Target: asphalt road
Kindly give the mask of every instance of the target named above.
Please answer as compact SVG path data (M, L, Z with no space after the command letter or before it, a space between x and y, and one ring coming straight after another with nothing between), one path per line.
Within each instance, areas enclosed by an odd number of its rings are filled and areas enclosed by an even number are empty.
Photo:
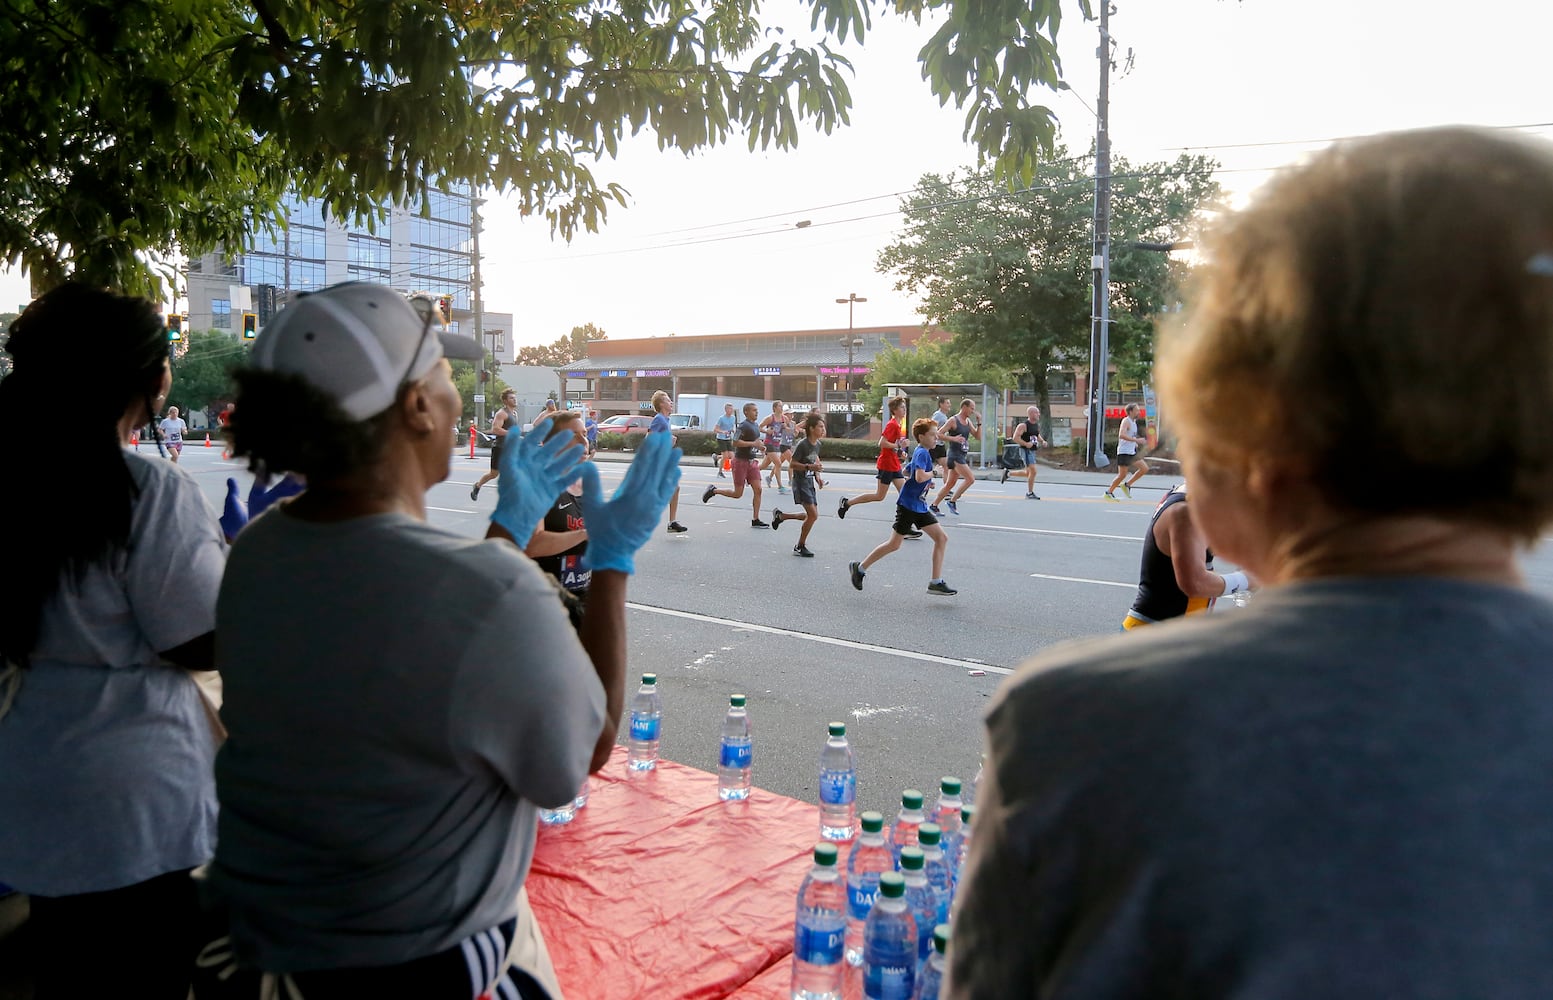
M749 499L698 501L706 484L724 485L704 459L684 465L679 511L686 535L660 534L640 552L630 594L631 671L656 671L664 702L662 756L706 770L715 770L719 728L729 693L747 694L755 741L754 784L759 788L814 801L818 758L829 720L844 720L858 759L860 807L895 813L902 787L919 787L932 799L939 775L957 775L970 785L981 750L980 714L997 686L1032 652L1065 640L1115 632L1130 602L1136 582L1141 538L1154 504L1176 477L1147 476L1132 501L1115 504L1101 500L1103 476L1042 469L1038 501L1025 500L1022 481L977 481L948 523L945 577L960 593L950 598L928 595L930 540L912 541L871 569L862 594L851 588L846 567L888 536L894 501L858 507L843 521L834 516L840 496L871 492L871 474L830 470L820 498L821 518L810 537L813 560L793 557L798 528L751 529ZM473 461L455 454L449 479L428 494L428 520L459 534L482 535L495 499L494 484L473 503L468 488L488 466L484 454ZM223 460L217 447L187 449L183 462L219 510L227 476L235 476L245 497L249 480L239 464ZM1532 588L1553 597L1553 538L1525 560ZM599 463L606 487L619 482L627 467L618 461ZM777 507L792 511L791 499L766 489L761 517Z

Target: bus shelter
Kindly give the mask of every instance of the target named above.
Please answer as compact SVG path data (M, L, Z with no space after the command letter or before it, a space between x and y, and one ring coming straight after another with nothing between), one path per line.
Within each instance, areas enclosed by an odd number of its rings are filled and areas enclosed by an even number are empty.
M999 454L998 439L1003 422L1002 406L1003 392L984 383L904 384L886 383L885 388L885 400L898 395L907 398L907 413L906 428L909 435L911 425L917 418L931 416L937 409L938 397L946 397L951 405L951 413L957 412L962 400L968 398L976 403L978 419L981 423L980 439L971 443L972 465L984 468L994 464Z

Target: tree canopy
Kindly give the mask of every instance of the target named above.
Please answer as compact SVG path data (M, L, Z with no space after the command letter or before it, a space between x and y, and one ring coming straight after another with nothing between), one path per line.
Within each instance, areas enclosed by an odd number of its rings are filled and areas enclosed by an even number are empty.
M927 174L903 201L905 232L879 254L878 269L897 274L896 288L923 295L925 318L954 332L955 347L1011 369L1029 371L1045 407L1048 364L1087 363L1090 333L1093 196L1093 156L1069 156L1058 147L1053 158L1040 164L1030 185L1014 186L982 172L959 178ZM1117 156L1112 165L1111 349L1113 360L1124 373L1140 377L1151 367L1154 317L1172 305L1187 265L1164 253L1134 248L1136 242L1169 243L1189 236L1200 213L1209 208L1218 191L1211 159L1184 155L1171 162L1133 165Z
M557 368L572 364L586 356L588 343L607 339L607 333L590 322L580 326L574 326L568 336L560 338L548 345L523 347L517 352L516 363L522 365L531 365Z
M7 80L0 102L9 142L0 143L0 255L47 288L71 275L132 292L158 294L173 255L246 245L257 229L280 223L279 202L287 190L322 199L337 217L374 224L391 203L417 204L439 183L515 192L526 213L543 213L560 236L597 227L625 191L594 172L594 164L615 155L623 138L648 129L662 147L691 152L744 134L751 149L795 145L801 123L827 133L849 120L848 62L830 44L864 36L873 15L859 0L805 0L815 39L795 43L764 22L758 0L559 0L322 0L306 4L269 0L0 0L0 58ZM878 8L883 16L948 15L920 53L923 76L938 100L965 108L965 135L982 160L1009 176L1027 177L1055 132L1052 113L1026 97L1032 87L1055 87L1061 77L1055 44L1062 0L899 0ZM1074 0L1087 18L1090 0Z
M206 331L188 331L173 363L173 382L169 402L182 407L185 413L212 407L218 408L235 397L230 373L246 361L246 348L229 331L210 330Z
M988 360L979 354L964 349L956 337L946 341L919 341L915 348L909 351L888 347L874 357L866 388L859 391L857 398L866 405L866 412L878 412L883 405L884 387L888 384L924 384L985 383L999 389L1007 388L1011 381L1009 367Z

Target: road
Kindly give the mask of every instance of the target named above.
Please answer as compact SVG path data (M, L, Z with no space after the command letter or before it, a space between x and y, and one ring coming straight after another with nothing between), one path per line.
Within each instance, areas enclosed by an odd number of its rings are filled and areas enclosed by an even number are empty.
M931 541L912 541L871 569L862 594L851 588L846 567L888 536L894 501L856 508L843 522L833 515L840 497L871 490L872 475L829 471L810 545L815 559L793 557L798 528L751 529L749 499L698 502L706 484L726 485L707 463L685 462L678 518L691 529L684 536L661 533L640 552L630 594L631 671L656 671L665 704L662 756L706 770L715 769L719 728L729 693L747 694L755 739L754 783L759 788L814 801L818 756L829 720L844 720L858 759L860 807L895 813L901 788L918 787L932 797L939 775L974 776L980 751L980 715L997 686L1031 653L1065 640L1114 633L1133 596L1143 531L1155 502L1177 478L1150 475L1131 502L1105 503L1096 475L1042 470L1041 501L1025 500L1022 481L978 481L947 525L950 538L944 577L961 592L950 599L927 594ZM428 520L459 534L482 535L496 497L492 487L473 503L467 491L488 465L483 454L474 461L455 455L450 477L428 495ZM219 449L194 445L182 461L219 510L227 476L237 477L245 497L249 480L239 464L223 460ZM1548 539L1524 561L1532 588L1553 597L1553 539ZM604 460L599 465L606 488L618 483L627 466ZM791 501L767 488L762 515Z

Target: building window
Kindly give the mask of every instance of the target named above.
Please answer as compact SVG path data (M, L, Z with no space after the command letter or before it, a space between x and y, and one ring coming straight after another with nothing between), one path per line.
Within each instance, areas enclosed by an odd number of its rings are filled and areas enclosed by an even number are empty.
M231 303L229 299L211 299L212 325L214 329L231 329Z

